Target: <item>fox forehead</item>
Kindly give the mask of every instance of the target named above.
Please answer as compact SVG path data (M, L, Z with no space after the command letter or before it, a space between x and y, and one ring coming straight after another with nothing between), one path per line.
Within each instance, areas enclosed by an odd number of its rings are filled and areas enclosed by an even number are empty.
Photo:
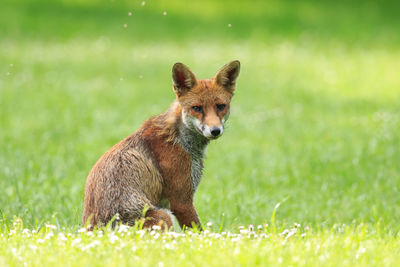
M202 79L197 81L196 85L189 91L183 95L178 98L179 102L185 107L187 106L202 105L226 104L229 104L233 95L233 94L229 92L221 86L215 83L213 79Z

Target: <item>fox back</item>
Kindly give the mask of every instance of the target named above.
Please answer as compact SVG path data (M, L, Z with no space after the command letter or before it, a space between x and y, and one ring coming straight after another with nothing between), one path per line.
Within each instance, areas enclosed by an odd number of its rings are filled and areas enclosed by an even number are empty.
M139 219L145 217L144 227L151 227L156 224L168 230L172 225L172 214L175 215L181 227L202 227L193 204L193 198L202 176L203 162L205 150L210 141L219 138L224 132L224 123L229 118L230 105L240 68L239 61L232 61L226 65L211 79L198 80L188 67L181 63L176 63L172 70L173 89L176 95L176 99L165 112L148 120L135 132L115 145L99 159L90 172L86 182L83 217L83 224L89 223L91 227L105 224L118 214L114 223L121 222L132 226Z

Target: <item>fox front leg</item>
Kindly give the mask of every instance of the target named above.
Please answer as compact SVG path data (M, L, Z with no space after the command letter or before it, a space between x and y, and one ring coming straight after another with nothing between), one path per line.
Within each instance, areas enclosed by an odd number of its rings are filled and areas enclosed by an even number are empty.
M188 228L188 227L192 228L194 226L198 228L196 229L202 230L202 227L196 211L192 202L188 203L177 203L171 202L171 210L176 217L179 223L181 228Z

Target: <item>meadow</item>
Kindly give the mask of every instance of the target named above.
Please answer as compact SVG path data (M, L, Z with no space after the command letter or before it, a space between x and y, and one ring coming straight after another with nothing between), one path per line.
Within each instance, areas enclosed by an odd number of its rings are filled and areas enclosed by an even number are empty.
M148 266L213 265L263 265L390 266L399 261L400 240L400 29L399 4L395 1L198 1L191 3L172 1L4 0L0 12L0 265L21 266L51 265L62 262L67 266L128 265L135 263ZM106 230L89 234L81 229L84 184L90 168L107 149L134 131L149 117L163 112L174 99L171 83L171 67L177 61L189 66L199 78L211 78L222 65L234 59L240 60L242 65L227 130L222 137L208 146L203 178L195 197L195 206L203 223L208 224L206 233L145 233L139 229Z

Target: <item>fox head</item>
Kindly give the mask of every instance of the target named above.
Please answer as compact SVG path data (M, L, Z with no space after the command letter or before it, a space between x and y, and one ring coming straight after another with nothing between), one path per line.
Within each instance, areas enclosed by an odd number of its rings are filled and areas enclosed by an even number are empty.
M176 63L173 67L172 71L173 87L175 93L178 101L182 108L182 120L185 126L209 139L215 139L221 136L224 131L224 122L228 119L230 110L230 102L233 95L237 79L240 69L240 62L236 60L229 63L222 67L212 79L205 79L197 80L195 76L188 67L181 63Z

